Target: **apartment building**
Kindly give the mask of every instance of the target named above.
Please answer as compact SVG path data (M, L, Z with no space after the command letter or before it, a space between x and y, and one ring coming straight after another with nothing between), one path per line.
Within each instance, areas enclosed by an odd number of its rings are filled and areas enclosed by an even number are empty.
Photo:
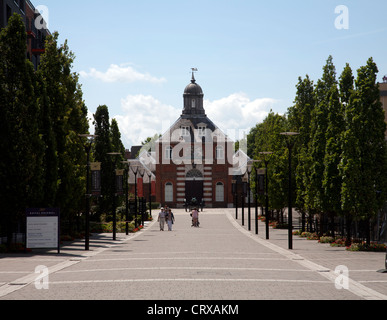
M40 55L45 52L44 46L46 37L51 34L47 27L42 16L29 0L0 0L0 28L3 28L7 26L9 18L15 13L19 14L22 17L26 27L27 39L27 49L26 56L33 64L36 70L40 62Z

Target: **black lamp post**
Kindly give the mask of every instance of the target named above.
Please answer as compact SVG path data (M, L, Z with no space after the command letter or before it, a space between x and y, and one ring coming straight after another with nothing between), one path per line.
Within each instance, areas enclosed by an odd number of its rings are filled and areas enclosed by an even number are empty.
M88 140L86 144L84 145L86 153L87 153L87 163L86 168L87 166L86 187L86 207L85 228L85 250L87 251L89 250L90 234L90 196L91 198L90 189L90 154L91 148L95 138L99 136L96 135L84 134L79 134L79 137L84 138Z
M243 175L242 182L242 196L241 194L242 202L242 226L246 225L245 224L245 217L244 212L245 204L245 200L247 189L247 178L244 176Z
M256 166L254 166L254 163L258 163L261 161L259 160L252 160L252 167L254 167L255 175L255 181L256 181L254 193L255 199L255 234L259 235L258 234L258 173L257 169L258 170Z
M251 198L251 188L250 184L251 182L250 178L252 170L252 162L250 161L247 166L248 182L247 181L248 185L247 191L248 193L248 230L251 231L251 204L250 206Z
M269 237L269 224L270 220L269 207L268 183L268 169L269 161L268 157L273 154L271 153L273 152L260 152L260 154L264 156L265 170L265 210L266 230L266 238L268 241Z
M137 200L137 177L139 166L140 165L131 165L130 167L135 176L135 218L135 228L137 228L137 207L138 209Z
M152 207L151 209L152 203L152 193L151 195L152 191L152 172L148 171L150 172L147 172L147 174L149 181L148 180L149 184L148 188L149 192L149 216L152 217Z
M299 135L299 133L293 132L284 132L280 134L286 137L287 137L286 142L287 147L289 151L289 175L288 206L288 242L289 250L293 250L293 228L292 203L292 192L291 165L291 158L292 150L294 146L295 142L291 138L295 136Z
M144 226L144 212L142 204L143 204L143 200L145 200L145 198L142 198L140 204L141 202L141 208L140 206L141 212L141 225ZM140 172L139 173L142 179L142 184L143 182L143 178L145 174L145 170L140 170ZM143 195L144 197L144 191L142 188Z
M235 210L236 219L237 221L238 217L238 213L237 198L237 180L235 176L234 176L232 180L232 191L234 199L235 206L236 212Z
M129 233L129 212L128 208L129 202L128 196L129 190L129 181L128 183L129 178L129 174L130 162L128 161L122 161L123 164L128 166L125 166L125 178L124 176L125 182L125 204L126 222L126 235L130 234Z
M113 241L117 240L116 239L116 221L117 223L116 214L116 198L117 194L116 185L117 181L116 172L116 164L114 161L114 168L113 172L115 184L114 183L114 188L112 193L113 199ZM116 152L112 152L107 154L110 155L114 157L122 154L117 152Z

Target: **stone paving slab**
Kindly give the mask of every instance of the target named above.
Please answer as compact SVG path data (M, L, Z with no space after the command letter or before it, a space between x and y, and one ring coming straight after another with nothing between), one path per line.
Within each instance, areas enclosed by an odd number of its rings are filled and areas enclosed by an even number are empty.
M332 248L328 245L294 237L294 251L287 250L287 230L270 230L270 240L266 241L264 224L259 221L259 236L255 235L253 221L251 231L247 231L247 223L242 228L240 219L235 220L235 209L206 209L200 216L200 228L191 227L191 217L183 210L175 210L176 221L172 231L160 231L157 221L147 224L143 231L129 236L119 234L115 243L109 233L92 238L89 252L84 252L84 243L80 241L62 247L60 256L53 251L21 256L0 255L0 299L9 300L204 300L338 300L387 299L387 275L375 272L384 267L384 254L348 252L341 248ZM349 268L349 290L338 290L335 286L335 268L342 264ZM46 265L50 270L48 288L39 290L35 286L36 275L34 271L37 265Z

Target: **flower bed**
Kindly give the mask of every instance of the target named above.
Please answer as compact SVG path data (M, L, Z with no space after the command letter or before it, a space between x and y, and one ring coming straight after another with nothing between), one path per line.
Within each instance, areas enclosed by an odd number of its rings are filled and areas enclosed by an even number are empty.
M331 247L346 247L346 251L361 252L359 251L372 252L386 252L387 248L385 244L380 244L373 242L369 245L366 244L366 242L359 242L359 240L354 240L354 242L349 246L346 245L346 238L337 238L330 236L324 236L319 237L316 233L305 232L301 232L300 230L293 232L293 235L297 235L301 237L307 238L309 240L316 240L320 243L330 244Z
M345 247L346 245L346 239L338 238L339 239L335 239L332 243L331 241L330 246L335 247Z
M331 236L322 236L321 238L320 236L319 243L329 243L329 244L334 242L335 240L335 238Z
M369 245L364 242L360 243L354 243L350 245L352 246L347 247L346 250L351 251L358 251L377 252L386 252L386 245L384 244L372 243L372 241Z
M93 233L112 233L113 231L113 224L112 222L98 223L94 222L90 224L90 232ZM122 233L126 232L126 222L117 222L116 227L117 232ZM129 224L129 232L132 233L136 232L140 229L139 228L135 228L134 223L132 222L130 223Z
M319 240L319 236L315 233L307 232L300 232L299 235L300 237L307 238L307 240Z

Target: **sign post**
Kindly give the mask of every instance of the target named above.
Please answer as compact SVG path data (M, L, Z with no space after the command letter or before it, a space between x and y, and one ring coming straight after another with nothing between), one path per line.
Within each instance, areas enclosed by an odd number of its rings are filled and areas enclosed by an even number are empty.
M26 210L27 227L26 244L26 249L51 249L56 248L58 251L58 255L60 252L60 209L58 208L31 208Z

